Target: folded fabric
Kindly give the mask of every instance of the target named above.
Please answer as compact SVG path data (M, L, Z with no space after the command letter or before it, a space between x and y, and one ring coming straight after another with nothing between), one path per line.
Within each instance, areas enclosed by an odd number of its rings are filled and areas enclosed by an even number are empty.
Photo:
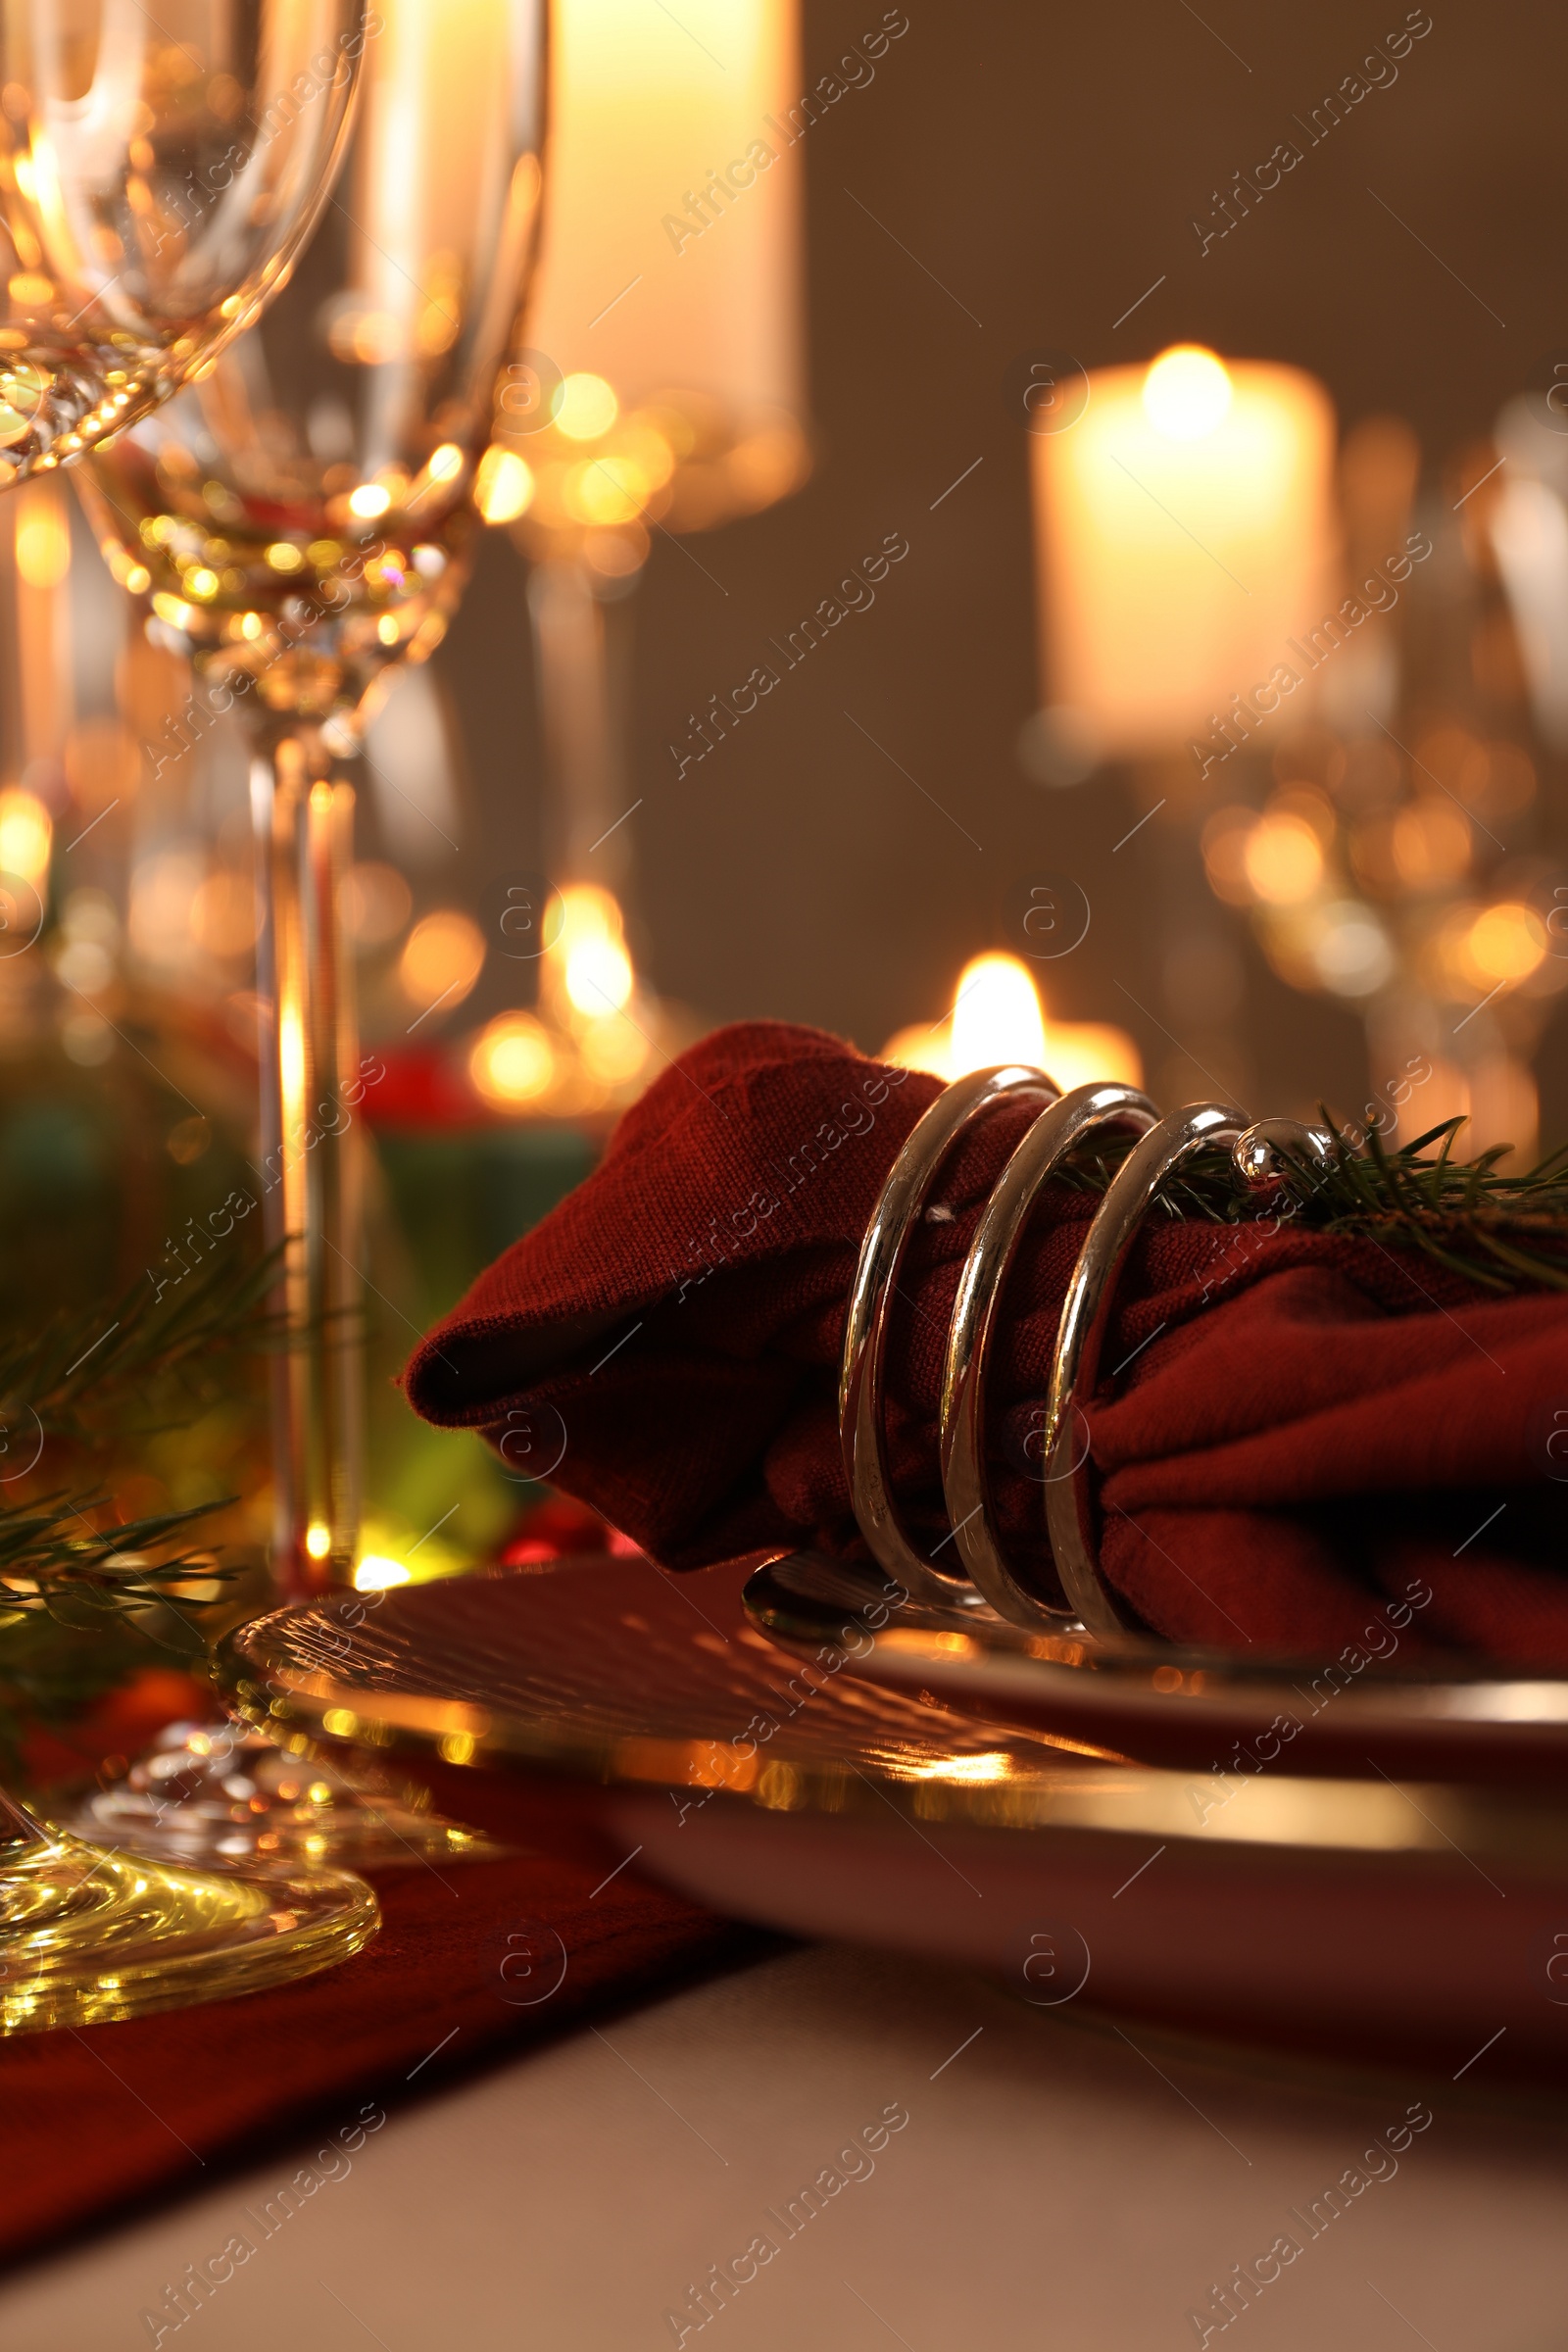
M1376 1638L1388 1604L1412 1613L1400 1643L1568 1665L1568 1576L1563 1547L1568 1467L1552 1432L1568 1430L1568 1296L1528 1284L1503 1298L1397 1241L1273 1221L1244 1225L1152 1216L1123 1270L1102 1357L1102 1393L1087 1411L1102 1571L1149 1626L1168 1638L1314 1654ZM675 1569L790 1544L848 1550L858 1542L839 1446L835 1392L846 1306L861 1237L894 1156L941 1082L872 1061L830 1035L755 1022L716 1033L675 1062L623 1119L598 1170L498 1261L416 1351L404 1376L409 1402L429 1421L483 1430L514 1470L548 1476ZM938 1474L937 1416L942 1361L959 1269L984 1202L1035 1109L1001 1106L954 1152L906 1258L890 1340L888 1435L895 1491L906 1522L934 1549L949 1534ZM1049 1581L1043 1488L1032 1452L1064 1287L1097 1202L1086 1191L1056 1184L1044 1193L1010 1280L997 1338L987 1456L1000 1525L1019 1562Z

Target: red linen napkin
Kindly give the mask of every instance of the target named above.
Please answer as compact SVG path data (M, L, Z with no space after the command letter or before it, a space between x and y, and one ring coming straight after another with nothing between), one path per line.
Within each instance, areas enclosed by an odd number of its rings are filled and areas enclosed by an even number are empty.
M1568 1664L1567 1490L1547 1446L1559 1406L1568 1429L1568 1297L1538 1289L1499 1298L1411 1250L1306 1230L1149 1219L1123 1277L1102 1360L1109 1391L1088 1410L1104 1573L1153 1629L1172 1638L1317 1653L1379 1637L1391 1599L1416 1612L1403 1642ZM832 1036L757 1022L710 1036L669 1068L624 1118L600 1168L495 1264L415 1352L404 1379L411 1403L430 1421L484 1430L517 1470L549 1475L672 1567L690 1567L767 1545L852 1546L857 1540L839 1449L834 1394L845 1308L861 1235L894 1155L940 1082L869 1061ZM897 1494L932 1548L947 1535L937 1465L936 1400L957 1274L984 1200L1033 1111L1001 1108L955 1152L906 1261L890 1350L890 1447ZM1064 1287L1095 1202L1055 1187L1045 1195L1009 1288L999 1339L988 1447L1001 1521L1018 1556L1048 1571L1041 1488L1029 1458Z

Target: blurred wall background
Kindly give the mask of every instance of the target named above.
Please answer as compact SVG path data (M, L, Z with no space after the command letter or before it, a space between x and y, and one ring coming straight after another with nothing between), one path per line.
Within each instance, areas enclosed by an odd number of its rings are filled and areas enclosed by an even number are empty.
M1538 0L1499 12L1431 6L1430 30L1331 134L1307 145L1309 112L1407 12L1327 0L1308 15L1237 5L1078 10L987 0L958 12L907 0L908 30L807 136L808 338L816 468L804 491L749 521L680 541L659 536L633 618L634 939L655 985L714 1020L765 1014L823 1024L874 1051L897 1025L942 1012L963 958L1008 939L1009 893L1044 866L1079 880L1094 911L1083 947L1043 971L1053 1013L1119 1021L1136 1035L1156 1091L1207 1091L1165 1014L1151 904L1161 888L1159 830L1113 857L1139 807L1115 769L1071 792L1033 783L1018 756L1019 728L1039 705L1027 469L1013 372L1023 353L1063 347L1087 367L1146 359L1177 339L1301 365L1326 380L1345 427L1377 411L1402 414L1421 437L1430 496L1442 495L1446 466L1568 339L1560 280L1567 208L1560 153L1568 23ZM520 562L504 532L489 533L477 579L436 666L462 734L466 886L477 900L490 873L540 864L539 765ZM1272 1108L1319 1098L1353 1106L1367 1082L1361 1023L1351 1007L1290 992L1236 924L1247 983L1231 1011ZM888 532L907 538L909 555L716 753L679 777L670 750L710 694L726 692ZM1288 138L1304 160L1233 234L1202 247L1194 220L1212 225L1216 194ZM881 19L873 0L806 0L804 88ZM1556 1020L1539 1055L1544 1143L1568 1136L1568 1059ZM505 1004L517 976L493 959L461 1022Z

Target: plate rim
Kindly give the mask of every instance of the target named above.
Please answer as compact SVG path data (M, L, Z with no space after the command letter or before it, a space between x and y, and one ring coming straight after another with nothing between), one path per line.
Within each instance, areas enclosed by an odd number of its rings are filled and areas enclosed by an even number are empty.
M219 1675L238 1710L295 1753L344 1754L358 1749L517 1778L540 1778L614 1793L661 1791L755 1812L870 1819L889 1806L918 1832L1004 1832L1034 1837L1165 1838L1234 1861L1270 1852L1295 1858L1465 1869L1472 1854L1560 1883L1568 1866L1568 1791L1502 1789L1417 1781L1396 1783L1272 1772L1250 1778L1224 1804L1195 1802L1207 1793L1196 1770L1084 1757L998 1727L996 1744L979 1758L950 1755L902 1771L867 1756L836 1762L789 1751L788 1726L780 1727L778 1749L719 1761L727 1737L638 1736L415 1693L368 1693L320 1672L289 1671L285 1630L315 1616L336 1625L364 1596L347 1591L266 1612L227 1634L217 1652ZM403 1589L423 1596L499 1580L481 1574ZM606 1561L593 1554L530 1567L564 1572ZM950 1712L941 1706L931 1712L934 1735ZM1028 1769L1009 1769L1027 1741ZM982 1776L974 1766L995 1757L1002 1765ZM395 1614L401 1592L383 1596Z
M846 1637L855 1625L912 1656L955 1657L955 1645L1068 1689L1081 1676L1109 1685L1120 1706L1167 1714L1184 1700L1201 1699L1218 1713L1254 1717L1269 1692L1303 1698L1293 1677L1346 1676L1343 1687L1331 1693L1341 1722L1348 1712L1366 1733L1466 1728L1518 1734L1560 1731L1568 1742L1568 1676L1492 1660L1396 1666L1370 1657L1358 1668L1344 1665L1348 1642L1335 1659L1269 1652L1254 1658L1199 1644L1168 1643L1134 1636L1100 1638L1081 1631L1042 1635L968 1608L947 1612L930 1603L912 1601L883 1571L806 1550L778 1554L756 1569L746 1585L746 1611L760 1631L791 1649L833 1642L850 1654ZM815 1578L827 1570L859 1594L840 1602L802 1591L797 1566ZM868 1611L905 1615L905 1624L871 1625ZM1527 1712L1527 1694L1543 1693L1538 1712Z

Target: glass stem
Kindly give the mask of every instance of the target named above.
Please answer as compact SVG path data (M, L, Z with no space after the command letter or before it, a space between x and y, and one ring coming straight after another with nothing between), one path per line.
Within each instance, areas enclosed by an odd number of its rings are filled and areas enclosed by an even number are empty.
M562 557L535 564L529 575L528 598L534 638L541 719L553 808L552 839L546 847L551 870L562 881L594 881L618 894L629 874L631 834L620 821L628 811L627 764L620 719L621 685L610 641L612 617L584 563Z
M338 916L341 887L352 854L354 796L351 786L333 779L316 729L279 722L258 748L251 773L262 914L259 942L261 1152L269 1244L281 1251L276 1302L292 1336L273 1363L273 1574L285 1598L299 1599L352 1579L357 1552L362 1490L364 1348L362 1303L363 1143L357 1106L362 1095L352 960Z

